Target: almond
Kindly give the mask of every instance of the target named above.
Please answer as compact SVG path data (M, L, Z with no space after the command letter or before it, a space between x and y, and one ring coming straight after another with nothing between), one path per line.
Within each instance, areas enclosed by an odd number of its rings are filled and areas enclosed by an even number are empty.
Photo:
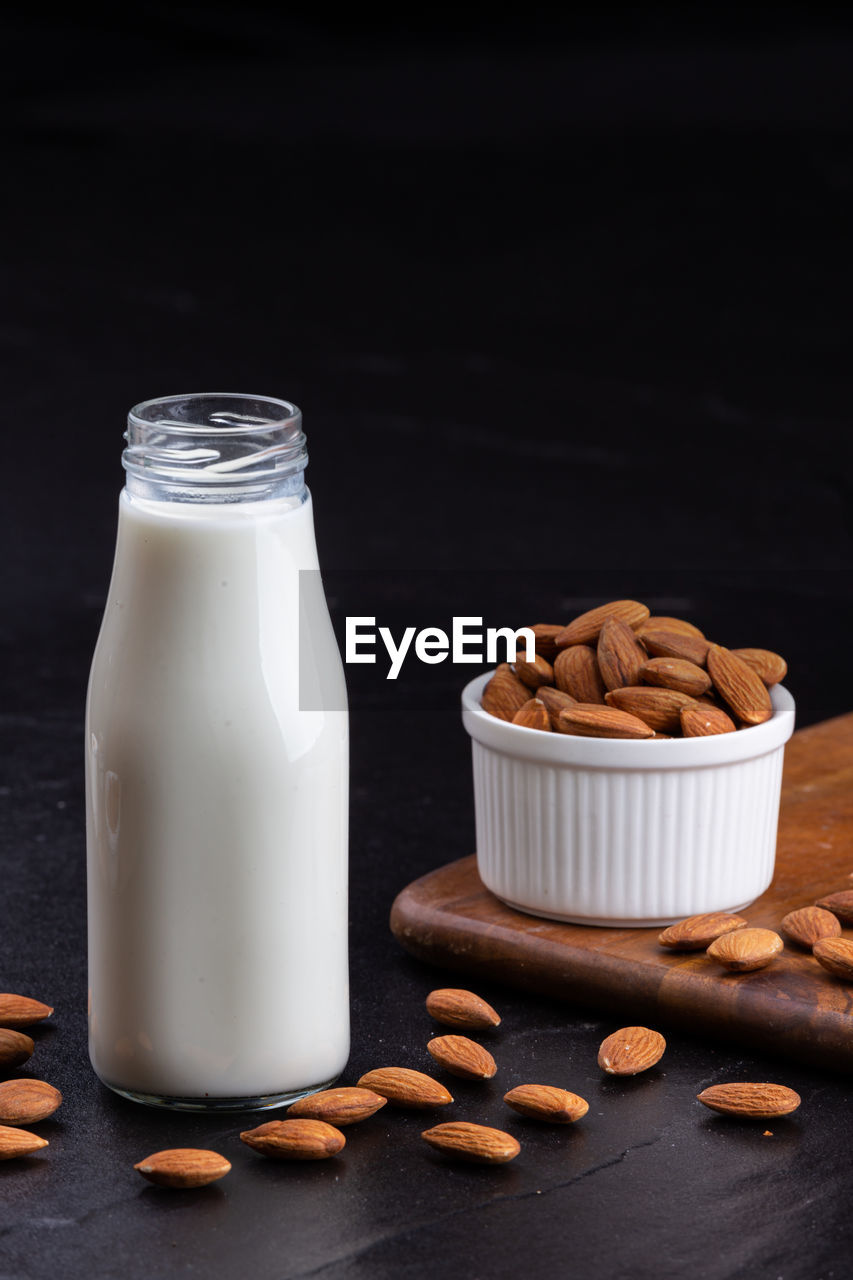
M703 695L711 687L711 679L705 670L695 664L684 659L661 657L656 657L645 661L640 668L639 677L648 684L671 689L695 697Z
M28 1079L15 1079L0 1083L0 1123L15 1125L36 1123L53 1114L62 1103L62 1096L59 1090L44 1081Z
M207 1185L223 1177L231 1168L230 1161L212 1150L189 1148L179 1148L159 1151L133 1166L141 1175L156 1186L174 1188L194 1188Z
M368 1072L358 1080L358 1087L368 1089L379 1094L397 1106L419 1109L446 1105L454 1100L445 1087L428 1075L408 1068L379 1068Z
M730 651L737 656L757 673L765 685L772 686L784 679L788 669L786 661L779 654L765 649L743 648Z
M698 1100L715 1112L747 1118L764 1119L776 1118L789 1115L799 1107L801 1100L798 1094L791 1089L780 1085L768 1083L734 1083L710 1086L697 1095Z
M575 701L604 704L605 687L601 675L595 650L586 645L576 645L559 652L554 664L554 676L557 689L569 694Z
M25 1130L0 1125L0 1161L11 1159L32 1154L36 1151L49 1146L47 1140Z
M780 926L783 933L795 944L809 951L819 939L839 936L841 932L841 925L836 916L826 909L814 906L808 906L788 913L782 918Z
M696 637L704 640L704 633L693 624L681 618L657 615L651 616L642 623L638 630L638 635L642 636L645 631L663 630Z
M749 726L757 725L771 718L773 711L771 700L761 677L745 662L723 646L711 644L707 656L707 667L715 687L740 721Z
M606 1073L620 1076L635 1075L652 1067L660 1060L667 1046L662 1034L648 1028L635 1026L622 1028L608 1036L601 1044L598 1055L598 1064Z
M490 1079L496 1074L497 1066L494 1058L486 1049L467 1037L458 1035L446 1035L433 1038L427 1045L427 1049L436 1062L452 1074L468 1080L479 1080Z
M539 624L527 627L534 633L536 654L539 654L549 662L553 663L558 651L556 643L556 637L564 628L559 624Z
M586 1114L589 1108L588 1102L580 1096L558 1087L532 1084L516 1086L504 1095L504 1101L514 1110L526 1117L557 1124L566 1124L575 1122Z
M513 672L522 683L529 689L536 689L543 684L552 685L554 681L553 668L549 662L537 653L531 663L527 661L522 657L517 657L512 667Z
M28 1060L34 1050L34 1042L30 1037L21 1032L10 1029L0 1028L0 1067L6 1068L19 1066Z
M536 698L545 706L548 713L552 729L557 729L559 714L563 710L576 704L576 700L567 693L547 686L541 686L537 692Z
M531 698L516 712L512 719L512 723L527 728L551 731L551 720L544 703L537 698Z
M639 602L631 600L612 601L587 611L577 617L559 632L555 639L558 649L578 644L589 644L597 640L605 622L611 618L616 618L635 628L641 625L649 617L650 611L646 606Z
M295 1160L320 1160L334 1156L342 1150L346 1142L345 1136L335 1127L319 1119L307 1118L296 1118L269 1122L240 1133L240 1140L260 1154L274 1159Z
M426 999L426 1007L429 1014L437 1021L446 1025L471 1029L486 1029L499 1026L501 1019L492 1006L473 992L463 989L438 989L431 992Z
M296 1101L287 1110L288 1118L305 1118L319 1120L338 1127L345 1127L370 1117L387 1104L386 1098L370 1090L354 1087L342 1087L318 1092Z
M421 1134L422 1138L434 1148L458 1159L482 1164L503 1164L513 1159L520 1153L520 1145L516 1139L503 1131L470 1122L455 1121L437 1125Z
M684 738L708 736L736 731L736 725L724 710L708 703L696 703L681 708L680 723Z
M713 912L691 916L665 929L658 937L659 944L672 951L705 950L715 939L748 926L747 920L740 916L724 912Z
M706 664L706 657L710 642L700 637L668 630L649 630L643 629L642 642L649 655L685 659L703 668Z
M578 703L560 712L557 723L558 730L563 733L589 737L642 739L652 737L655 731L642 720L615 707Z
M10 993L0 994L0 1026L14 1028L30 1025L48 1018L53 1012L53 1008L34 999Z
M600 634L597 647L597 660L602 679L607 689L612 690L639 683L640 671L647 656L630 626L618 619L611 618L606 620Z
M814 944L813 951L814 956L824 968L835 976L849 982L853 982L853 942L845 938L838 937L820 939Z
M680 728L680 713L683 707L691 705L691 700L687 695L671 689L633 686L609 691L606 696L608 706L615 707L636 717L654 731L669 732Z
M815 905L831 912L840 920L846 923L853 923L853 890L844 890L828 895L818 900Z
M530 697L530 690L513 673L509 665L504 663L499 665L494 675L484 688L481 700L482 708L495 717L509 721Z
M783 941L777 933L767 929L749 927L718 937L707 949L707 954L728 969L735 972L753 971L767 966L783 949Z

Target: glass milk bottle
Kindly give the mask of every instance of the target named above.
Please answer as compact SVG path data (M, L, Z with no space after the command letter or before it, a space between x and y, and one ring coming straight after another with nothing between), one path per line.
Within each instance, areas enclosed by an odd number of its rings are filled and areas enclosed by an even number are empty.
M346 1065L349 1049L347 934L348 721L343 671L319 575L300 411L285 401L239 395L202 394L150 400L130 411L113 575L90 677L86 717L90 1056L99 1078L116 1092L139 1101L185 1109L273 1108L332 1083Z

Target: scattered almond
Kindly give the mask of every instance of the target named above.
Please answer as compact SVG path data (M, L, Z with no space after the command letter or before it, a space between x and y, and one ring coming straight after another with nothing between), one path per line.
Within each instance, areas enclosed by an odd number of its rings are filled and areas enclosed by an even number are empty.
M653 731L667 732L680 728L680 713L683 707L690 705L691 700L688 696L672 689L632 686L609 691L606 695L606 701L608 705L629 713L638 718Z
M509 665L505 663L498 666L494 675L484 688L481 700L482 707L495 717L509 721L530 697L530 690L513 673Z
M767 689L760 676L745 662L723 646L711 644L707 656L707 668L715 687L738 719L751 726L759 724L772 717L772 704Z
M0 1028L0 1067L6 1068L20 1066L29 1059L34 1050L34 1042L30 1037L21 1032L5 1028Z
M452 1074L468 1080L483 1080L492 1078L496 1073L497 1067L494 1057L484 1048L468 1037L457 1035L446 1035L433 1038L427 1045L428 1051L435 1061Z
M658 937L660 945L672 951L683 951L704 950L719 937L746 927L748 923L746 919L735 914L723 912L712 912L691 916L665 929Z
M835 976L847 982L853 982L853 942L844 938L837 937L820 939L814 944L813 953L815 957L824 968Z
M320 1120L338 1127L343 1127L357 1123L373 1115L388 1103L386 1098L370 1090L356 1087L341 1087L318 1092L298 1100L287 1108L287 1116L291 1118Z
M664 629L658 630L643 629L642 642L649 655L683 659L701 667L705 666L707 652L711 643L702 638L688 634Z
M657 657L645 660L639 670L639 678L648 684L674 690L692 697L702 696L711 686L711 679L707 672L694 663L678 658Z
M587 737L640 739L652 737L655 731L646 723L637 717L615 707L578 703L560 712L557 723L558 730L563 733Z
M844 890L824 896L818 900L815 905L831 912L840 920L846 923L853 923L853 890Z
M787 673L787 662L778 654L765 649L744 648L731 651L755 671L767 686L772 686L781 681Z
M53 1008L34 999L10 993L0 994L0 1027L15 1028L31 1025L47 1018L54 1012Z
M62 1103L62 1096L59 1090L44 1081L28 1079L15 1079L0 1083L0 1123L14 1125L26 1125L36 1123L53 1114Z
M48 1146L48 1141L37 1135L22 1129L4 1126L0 1126L0 1161L2 1161L29 1155Z
M394 1105L416 1109L447 1105L453 1101L451 1094L443 1085L424 1073L406 1068L379 1068L368 1072L359 1079L358 1087L368 1089L384 1097Z
M134 1167L141 1175L156 1186L182 1189L201 1187L222 1178L231 1168L230 1162L214 1151L194 1148L179 1148L160 1151L137 1163Z
M634 1075L651 1068L661 1059L666 1047L665 1038L659 1033L645 1027L634 1026L622 1028L608 1036L601 1044L598 1055L598 1065L608 1074L623 1076Z
M715 1112L747 1118L768 1119L789 1115L799 1107L801 1102L799 1095L790 1088L770 1083L735 1083L710 1086L697 1095L698 1100Z
M522 657L517 657L512 669L517 678L529 689L535 690L542 684L553 684L554 674L552 665L540 655L536 654L533 661L529 662Z
M569 694L576 702L600 704L604 702L605 687L601 675L595 650L587 645L576 645L560 651L554 663L554 675L557 689Z
M555 641L558 648L579 644L589 644L597 640L605 622L611 618L618 619L635 628L641 625L649 616L650 610L640 602L629 600L619 600L610 602L587 611L577 617L556 636Z
M841 932L841 925L837 917L828 910L814 906L809 906L787 913L783 918L780 925L782 932L795 944L809 951L819 939L839 936Z
M736 972L753 971L767 966L783 949L783 940L776 932L762 928L745 928L718 937L707 949L707 954L731 971Z
M427 1011L435 1020L446 1025L471 1029L485 1029L497 1027L502 1020L490 1004L474 993L464 989L436 989L427 996L426 1003Z
M263 1156L276 1159L314 1161L332 1157L342 1150L346 1142L345 1136L334 1126L319 1119L307 1118L295 1118L279 1121L272 1121L240 1133L240 1140Z
M680 726L684 737L701 737L737 731L735 723L723 710L710 704L696 702L680 709Z
M599 636L597 648L597 660L602 679L607 689L612 690L639 683L640 670L647 658L646 652L637 639L635 633L628 624L618 619L611 618L606 620Z
M512 719L512 723L525 727L545 731L551 731L551 723L549 714L544 703L537 698L531 698L516 712Z
M514 1110L524 1116L550 1123L563 1124L573 1123L588 1113L589 1103L580 1096L558 1087L533 1084L528 1084L515 1087L504 1095L504 1101Z
M503 1164L513 1159L520 1153L520 1145L516 1139L503 1131L474 1123L455 1121L437 1125L421 1134L422 1138L434 1148L458 1159L482 1164Z

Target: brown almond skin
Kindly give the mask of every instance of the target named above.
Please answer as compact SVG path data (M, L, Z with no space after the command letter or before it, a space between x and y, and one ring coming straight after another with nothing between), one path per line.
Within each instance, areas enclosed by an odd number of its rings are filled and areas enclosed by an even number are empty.
M654 732L672 732L680 729L680 713L683 708L690 705L691 699L685 694L670 689L635 686L608 691L606 701L609 706L618 708L638 718Z
M556 636L556 643L558 648L579 644L589 644L597 641L605 621L609 618L616 618L636 629L648 619L650 612L646 606L639 602L631 600L612 601L587 611L577 617Z
M422 1109L450 1104L453 1100L452 1096L444 1086L426 1074L407 1068L379 1068L368 1072L359 1079L357 1087L369 1089L383 1096L393 1105L414 1109Z
M41 1021L51 1016L54 1011L52 1007L34 999L10 993L2 993L0 997L0 1026L10 1028L17 1028L27 1026Z
M536 653L546 659L549 663L553 663L558 651L556 644L556 637L563 629L562 624L546 624L538 623L528 627L534 633Z
M815 906L809 906L787 913L780 922L780 928L787 938L801 948L811 950L816 942L823 938L838 937L841 933L841 924L837 917L829 911Z
M711 679L707 672L695 664L684 659L661 657L646 659L640 668L639 677L646 683L654 686L672 689L692 697L700 697L711 687Z
M541 686L537 692L537 700L541 701L548 713L552 730L557 730L560 711L577 704L576 700L566 692L546 686Z
M10 1127L0 1126L0 1161L12 1159L29 1155L48 1146L48 1141L37 1135L22 1129Z
M241 1133L240 1140L260 1154L272 1159L314 1161L329 1158L338 1154L346 1144L345 1136L334 1126L322 1120L311 1118L290 1118L280 1121L271 1121Z
M514 675L508 663L499 665L492 679L486 684L481 697L481 704L484 710L495 717L509 721L530 697L530 690Z
M467 1037L456 1035L446 1035L433 1038L427 1045L428 1051L435 1061L452 1074L467 1080L480 1080L491 1079L497 1073L497 1066L494 1058L486 1049Z
M676 617L656 615L648 618L638 629L638 635L642 636L645 631L666 631L689 635L699 639L705 639L704 634L698 627L686 620Z
M845 938L822 938L814 944L813 955L823 967L834 976L846 982L853 982L853 942Z
M659 944L670 951L683 951L704 950L719 937L748 926L748 921L742 917L731 913L721 912L699 914L689 917L665 929L658 937Z
M845 890L827 895L816 901L814 905L831 912L840 920L846 923L853 923L853 890Z
M500 1025L501 1019L493 1007L476 994L465 989L443 988L432 991L426 999L426 1008L431 1017L445 1025L474 1030L490 1029Z
M503 1131L477 1124L460 1121L455 1121L438 1125L421 1133L421 1137L434 1148L456 1159L470 1162L495 1165L506 1163L515 1158L520 1152L520 1145L516 1139Z
M787 663L779 654L765 649L745 648L740 648L731 651L755 671L768 687L772 686L783 680L787 673Z
M177 1189L195 1188L207 1185L221 1178L231 1170L229 1161L214 1151L194 1148L179 1148L159 1151L133 1166L144 1178L156 1186Z
M723 733L735 732L737 727L732 719L720 708L709 704L696 702L693 706L682 707L680 714L680 725L684 738L695 737L712 736Z
M715 1112L747 1119L771 1119L789 1115L801 1105L799 1094L784 1086L767 1083L735 1083L710 1086L697 1095L698 1101Z
M573 706L560 712L557 723L558 732L579 736L603 738L644 739L654 737L654 730L642 720L616 707L577 703Z
M512 719L512 723L518 726L551 732L551 720L544 703L537 698L531 698L515 714Z
M554 677L557 689L569 695L577 702L603 704L606 690L599 668L596 651L588 645L575 645L559 652L554 664Z
M558 1087L532 1084L528 1084L515 1087L504 1095L504 1102L518 1113L526 1117L548 1123L565 1124L573 1123L588 1113L589 1103L580 1096Z
M648 656L630 626L618 619L610 618L605 621L598 640L597 651L598 665L605 688L612 690L639 683L641 669Z
M646 1027L633 1026L622 1028L608 1036L601 1044L598 1056L598 1064L607 1074L623 1076L634 1075L646 1070L655 1065L663 1055L666 1048L665 1038L659 1033Z
M39 1122L54 1113L62 1103L62 1096L59 1090L44 1081L25 1079L15 1079L0 1083L0 1123L12 1125L27 1125Z
M365 1120L387 1105L387 1099L369 1090L355 1087L342 1087L318 1092L298 1100L286 1109L288 1118L319 1120L336 1127L345 1127Z
M34 1041L22 1032L7 1028L0 1028L0 1067L7 1068L20 1066L30 1058L34 1050Z
M650 656L659 656L683 659L692 662L700 667L705 667L707 652L711 643L702 638L680 632L665 630L657 630L643 629L642 642Z
M718 937L707 949L707 954L732 972L744 972L757 970L766 967L783 949L783 939L773 931L761 928L746 928Z
M550 685L554 684L554 674L552 665L540 655L536 654L532 663L521 657L517 657L513 667L513 672L522 683L529 689L535 690L542 684Z
M770 719L773 713L772 705L767 688L759 675L741 659L723 646L711 645L706 656L707 668L716 689L738 719L748 726L754 726Z

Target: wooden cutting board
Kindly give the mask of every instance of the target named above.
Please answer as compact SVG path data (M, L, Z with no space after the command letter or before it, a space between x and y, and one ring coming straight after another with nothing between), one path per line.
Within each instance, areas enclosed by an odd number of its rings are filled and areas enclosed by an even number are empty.
M853 986L832 977L808 954L789 946L768 969L740 975L728 974L703 953L669 954L657 944L658 929L618 929L566 924L528 916L504 905L482 885L472 856L437 869L408 886L396 897L391 914L391 929L402 946L417 957L475 979L498 981L560 998L637 1023L666 1024L844 1071L853 1067ZM853 713L797 731L786 748L775 878L767 892L743 913L752 925L776 929L785 913L832 891L853 887ZM853 927L845 927L844 936L853 939Z

